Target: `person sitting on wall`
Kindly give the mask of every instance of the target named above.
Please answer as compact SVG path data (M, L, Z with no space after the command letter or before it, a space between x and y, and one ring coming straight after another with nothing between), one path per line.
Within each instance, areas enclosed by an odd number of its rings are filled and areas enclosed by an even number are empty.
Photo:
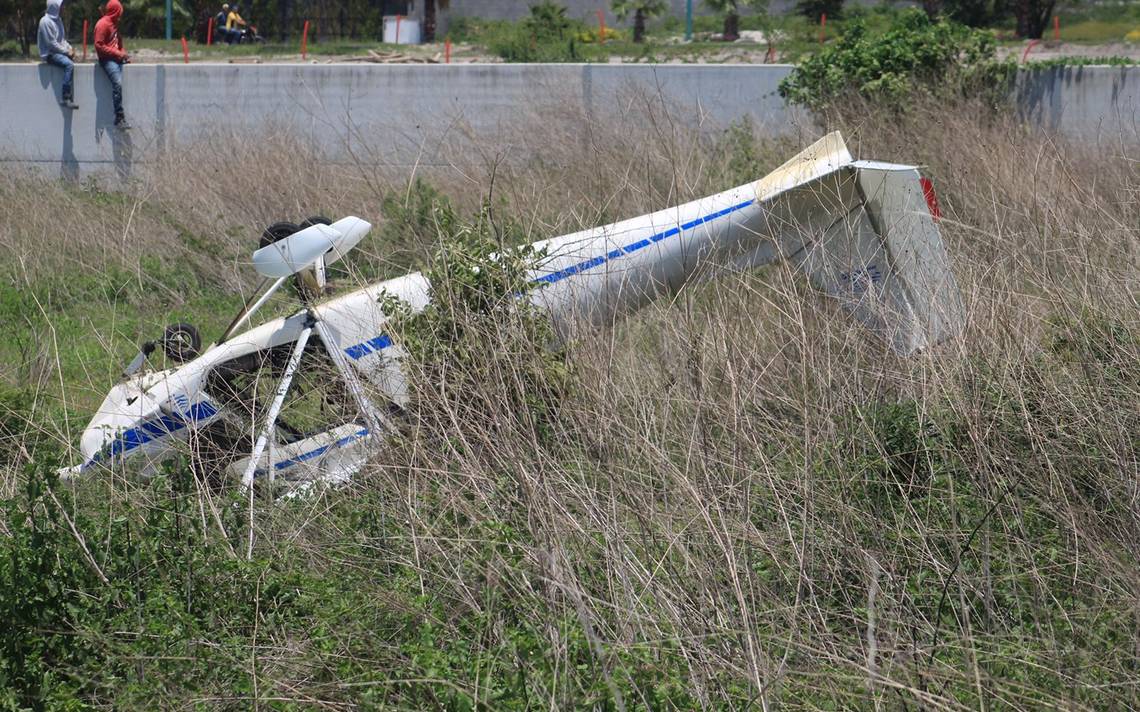
M122 98L122 86L123 66L132 60L124 48L118 27L123 10L120 0L108 0L105 7L104 14L95 25L94 41L99 63L108 77L112 86L112 94L115 117L114 125L119 131L131 128L125 117Z
M74 110L80 108L73 98L74 49L66 40L64 27L60 15L62 0L47 0L45 13L39 23L37 37L38 49L42 60L63 69L64 75L60 102L61 106Z
M247 24L239 14L240 6L235 3L230 10L227 16L226 29L232 38L230 41L240 42L242 34L242 28Z

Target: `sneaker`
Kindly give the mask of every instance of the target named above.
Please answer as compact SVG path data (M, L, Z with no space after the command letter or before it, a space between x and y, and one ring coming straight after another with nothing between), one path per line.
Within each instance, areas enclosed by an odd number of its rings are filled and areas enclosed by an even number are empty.
M79 105L70 97L65 97L60 101L60 105L66 108L73 110L78 109Z
M125 117L120 117L115 120L114 125L118 130L128 130L132 128L131 124L127 121Z

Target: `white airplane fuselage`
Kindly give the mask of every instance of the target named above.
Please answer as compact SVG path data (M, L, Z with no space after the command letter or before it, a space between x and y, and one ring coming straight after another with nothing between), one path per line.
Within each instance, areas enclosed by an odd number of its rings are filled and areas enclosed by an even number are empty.
M937 226L930 187L912 166L853 161L837 133L823 138L764 179L673 208L537 243L544 256L531 276L534 288L526 297L549 312L559 334L568 335L580 324L604 323L679 289L705 267L747 269L783 259L793 263L815 287L835 298L900 354L913 354L960 332L964 321L962 305ZM294 343L310 315L304 312L273 320L214 345L179 368L139 373L114 386L81 438L82 463L72 474L130 462L147 472L216 420L228 416L224 402L208 390L210 372L236 359ZM379 302L387 295L399 297L415 312L427 305L431 289L425 277L416 272L324 301L311 307L349 363L375 393L401 407L409 399L400 365L402 353ZM358 420L349 420L304 437L271 443L257 464L256 473L293 480L343 480L360 467L377 436ZM228 467L238 473L248 465L248 453ZM252 432L259 427L252 416L246 424Z

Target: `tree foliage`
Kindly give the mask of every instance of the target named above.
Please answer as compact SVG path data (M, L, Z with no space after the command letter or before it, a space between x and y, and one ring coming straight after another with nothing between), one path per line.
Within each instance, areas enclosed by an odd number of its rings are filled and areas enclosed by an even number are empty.
M449 202L424 183L416 183L415 192L428 191L433 195L431 214L439 247L424 271L430 285L430 302L421 312L413 314L397 300L385 298L384 311L394 316L401 343L409 353L417 417L430 421L458 409L468 416L462 419L484 429L500 421L495 415L502 411L524 415L538 432L543 432L570 385L563 353L551 348L554 338L548 315L523 297L536 287L530 276L542 254L528 243L521 227L512 221L496 222L489 200L471 220L458 219ZM499 375L512 369L516 377L509 382L496 382Z
M814 22L819 22L822 16L825 15L829 18L833 19L837 19L842 16L844 4L844 0L797 0L796 5L796 12L809 18Z
M992 85L990 81L1001 77L1006 66L995 62L995 42L990 34L948 21L932 22L921 10L913 9L901 14L898 24L881 36L870 37L862 20L852 20L837 43L822 50L801 63L794 72L781 82L780 94L790 101L818 109L827 108L843 97L855 95L880 104L902 107L913 91L943 92L957 89Z
M1015 11L1017 33L1019 37L1035 39L1041 38L1051 19L1055 5L1055 0L1017 0Z
M723 38L727 41L733 41L739 38L739 18L742 11L748 9L754 9L766 12L767 0L704 0L705 6L724 17Z
M397 0L246 0L241 5L241 14L261 35L282 41L299 38L303 23L307 20L311 23L310 42L333 37L350 38L381 37L383 16L407 12L407 4ZM18 40L27 54L35 44L36 25L44 10L44 0L0 0L0 37ZM162 37L165 30L165 6L163 2L145 2L141 0L124 0L124 13L121 23L121 33L127 37ZM173 0L173 34L205 41L208 20L221 9L222 0ZM102 0L68 0L63 4L62 15L69 39L81 41L83 20L89 20L89 34L101 14ZM434 0L429 9L433 12L447 7L447 0Z
M633 42L644 42L645 24L648 19L659 16L666 11L667 7L665 0L613 0L611 7L615 15L620 19L624 21L632 15L634 19Z

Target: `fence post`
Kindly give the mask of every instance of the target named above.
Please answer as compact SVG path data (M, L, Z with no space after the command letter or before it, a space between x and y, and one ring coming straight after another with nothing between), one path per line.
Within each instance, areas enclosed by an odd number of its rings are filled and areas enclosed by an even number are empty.
M1054 21L1054 40L1059 42L1060 38L1059 17L1060 16L1054 15L1053 19Z
M601 44L605 44L606 38L606 32L604 14L603 10L599 9L597 12L599 27L599 41Z
M85 18L83 25L83 40L82 61L86 62L87 58L87 45L88 25L89 21Z
M449 37L445 41L445 63L450 64L451 55L452 43Z
M208 46L212 46L212 40L214 28L214 18L215 17L211 16L208 21L206 44Z
M184 63L187 64L189 63L188 48L188 44L185 36L182 36L181 41L184 58Z
M307 59L307 37L309 29L310 22L306 19L303 26L302 40L301 43L301 52L303 60Z
M827 16L826 13L822 13L820 22L819 43L823 44L825 40L825 33Z
M400 45L400 28L402 17L401 15L396 15L395 40L395 44Z

